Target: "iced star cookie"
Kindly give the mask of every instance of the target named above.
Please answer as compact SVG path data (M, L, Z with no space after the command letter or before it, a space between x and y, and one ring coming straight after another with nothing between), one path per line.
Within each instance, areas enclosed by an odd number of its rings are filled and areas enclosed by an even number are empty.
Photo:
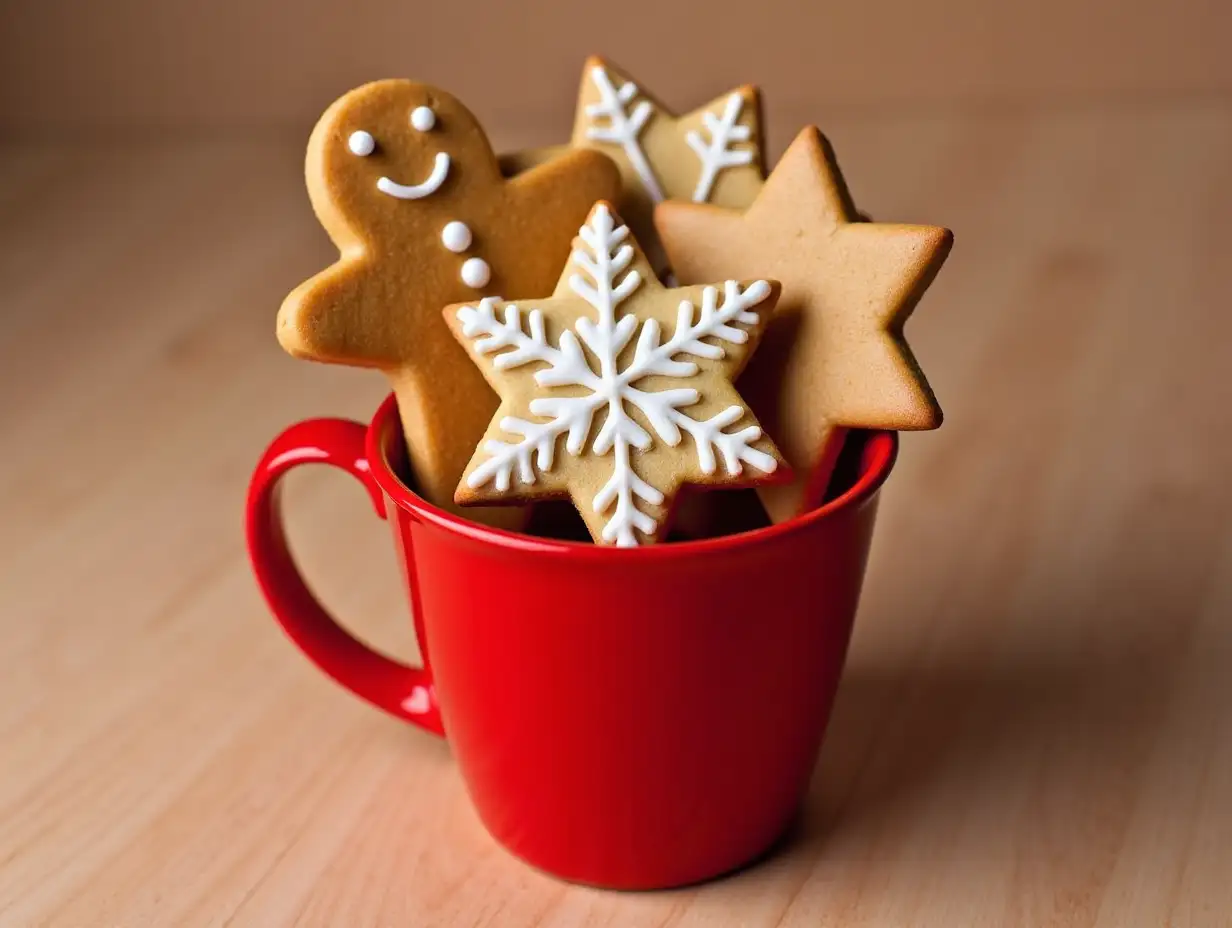
M755 86L742 86L679 118L612 63L594 55L585 61L570 146L595 149L611 156L621 168L623 193L618 205L657 271L663 271L667 265L652 222L654 204L667 200L681 200L740 208L747 207L760 191L764 178L760 96ZM510 174L567 149L561 146L502 155L503 168Z
M666 532L673 499L682 485L729 487L758 485L785 471L782 458L731 384L753 352L778 297L778 282L763 279L675 289L663 288L634 238L606 203L598 203L582 228L552 298L514 302L487 299L446 308L444 319L501 398L500 406L459 482L455 499L462 504L570 496L596 542L630 547L659 540Z
M405 80L383 80L358 87L328 107L311 134L306 159L306 180L314 212L342 255L339 261L299 286L286 298L278 314L277 333L283 348L296 357L382 369L396 392L412 468L423 497L451 509L454 486L497 405L497 397L440 320L443 306L496 293L513 299L549 291L569 253L571 237L597 200L619 195L619 174L611 160L594 151L570 151L509 179L504 176L479 122L456 98L434 87ZM513 514L505 511L500 519L508 525Z
M758 488L771 519L778 523L820 503L846 428L932 429L941 425L942 413L904 338L903 326L950 252L952 232L942 227L860 221L828 144L816 127L803 129L775 167L755 202L746 211L683 203L663 203L656 208L656 224L677 277L685 283L710 280L715 273L772 276L781 282L782 292L774 320L757 355L739 381L741 390L777 441L795 473L795 482Z

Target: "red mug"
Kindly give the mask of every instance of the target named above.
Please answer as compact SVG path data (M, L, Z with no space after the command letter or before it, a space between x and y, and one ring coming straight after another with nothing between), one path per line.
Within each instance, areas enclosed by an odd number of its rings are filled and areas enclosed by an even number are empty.
M875 519L878 494L894 463L898 442L893 432L853 432L848 439L852 474L840 479L841 492L822 507L782 524L719 538L623 549L509 533L472 523L426 503L404 484L405 454L394 397L388 397L367 427L349 420L319 419L294 424L272 442L253 474L247 504L247 540L254 572L274 615L294 642L325 672L364 700L448 739L473 804L491 835L526 863L567 880L620 889L666 888L713 878L761 856L789 826L805 795L847 651ZM368 648L337 624L309 592L288 550L278 501L280 480L292 467L324 463L349 471L367 488L378 514L390 520L425 667L407 667Z

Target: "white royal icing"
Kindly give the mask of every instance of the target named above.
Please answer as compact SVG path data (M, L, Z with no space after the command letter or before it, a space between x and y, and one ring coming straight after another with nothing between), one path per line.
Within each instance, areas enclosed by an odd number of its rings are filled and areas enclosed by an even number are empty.
M468 226L460 221L451 221L444 226L441 235L441 240L447 250L456 253L460 253L468 249L472 242L472 234Z
M378 189L390 196L410 200L426 197L436 192L447 178L450 166L450 156L443 152L438 152L435 157L433 169L428 178L418 185L403 185L383 176L377 180Z
M540 421L505 416L499 428L522 438L514 443L491 439L481 449L488 455L466 478L472 490L492 482L498 492L506 492L514 479L529 486L554 466L557 439L564 435L567 453L576 456L585 452L596 413L606 409L605 421L589 445L597 457L612 452L612 474L589 504L597 515L615 506L602 531L603 540L627 547L639 544L637 532L652 536L658 525L653 515L638 508L639 500L654 507L663 503L666 492L636 474L629 447L647 452L657 439L675 448L686 432L692 440L700 471L714 474L720 457L728 475L740 475L745 463L766 474L776 470L776 458L751 446L763 433L754 425L731 433L724 430L746 416L745 408L736 404L701 422L682 411L702 398L686 382L700 370L688 357L719 360L726 353L721 343L743 344L749 334L731 323L756 325L760 318L752 310L771 293L767 281L756 281L742 291L736 281L725 282L720 306L717 287L704 288L698 310L690 301L681 302L672 336L663 342L658 320L616 315L618 307L643 283L637 270L627 270L634 257L627 226L615 227L608 208L600 207L579 234L585 248L575 249L569 259L578 271L569 278L570 288L595 310L596 319L583 317L560 335L557 348L548 343L542 311L533 307L524 319L517 304L506 304L502 320L496 317L497 298L487 298L457 311L463 334L480 356L511 348L495 356L492 365L501 370L536 362L546 365L533 375L539 388L570 387L569 395L554 395L549 389L529 403L529 412ZM640 390L633 384L652 375L686 383L653 391ZM619 358L637 333L633 356L621 368ZM632 418L626 406L638 408L651 431ZM591 356L599 361L596 373Z
M708 111L703 114L703 123L710 136L708 144L698 131L687 132L686 140L691 149L698 155L702 164L700 176L692 198L694 202L705 202L709 199L715 179L720 171L726 167L751 164L754 154L752 150L728 148L732 142L747 142L750 138L751 128L737 123L742 107L742 99L739 93L732 93L727 99L722 116L718 117Z
M354 154L361 157L365 157L371 154L375 149L375 139L369 132L362 130L357 130L350 135L348 139L348 148Z
M435 126L436 118L434 111L429 106L418 106L410 113L410 120L411 124L416 130L425 132L430 130Z
M586 114L593 120L603 117L609 119L606 126L591 125L586 129L587 138L597 141L611 142L621 146L642 183L654 201L659 203L665 197L640 144L639 135L652 114L652 105L643 99L628 113L624 108L638 93L638 87L631 82L626 82L618 89L614 87L604 67L596 66L591 69L591 77L600 95L600 103L586 105Z
M462 265L460 272L461 279L469 288L480 289L487 285L490 280L491 274L489 265L481 258L473 257L466 260Z

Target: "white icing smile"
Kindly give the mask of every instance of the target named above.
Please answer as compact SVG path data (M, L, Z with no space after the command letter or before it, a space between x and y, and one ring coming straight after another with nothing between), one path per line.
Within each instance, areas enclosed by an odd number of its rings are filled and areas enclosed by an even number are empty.
M427 179L416 185L402 185L384 176L380 177L377 182L378 189L385 194L401 199L412 200L428 196L436 192L447 178L451 162L448 153L438 152L435 157L433 169Z

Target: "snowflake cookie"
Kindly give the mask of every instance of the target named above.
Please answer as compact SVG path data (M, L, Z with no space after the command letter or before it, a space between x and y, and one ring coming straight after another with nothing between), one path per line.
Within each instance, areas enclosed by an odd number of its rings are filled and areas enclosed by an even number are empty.
M611 157L621 170L622 190L617 205L657 272L668 268L653 223L654 204L672 199L744 209L753 202L763 185L765 172L759 91L751 85L739 87L682 116L678 116L613 63L593 55L584 63L570 145L514 152L501 156L503 170L510 176L570 149L595 149Z
M752 353L774 307L779 283L763 279L668 290L659 284L638 244L605 201L594 206L551 298L514 303L492 298L445 308L446 322L501 398L501 405L455 491L458 504L509 502L570 495L597 542L630 547L663 538L673 497L682 485L751 486L787 476L784 461L732 385Z
M683 116L678 117L612 62L592 55L584 64L572 138L573 147L594 147L613 158L621 170L623 189L620 204L641 244L650 249L652 264L661 268L661 251L653 225L653 205L666 200L680 200L738 208L748 207L761 189L764 177L759 95L755 87L742 86Z

